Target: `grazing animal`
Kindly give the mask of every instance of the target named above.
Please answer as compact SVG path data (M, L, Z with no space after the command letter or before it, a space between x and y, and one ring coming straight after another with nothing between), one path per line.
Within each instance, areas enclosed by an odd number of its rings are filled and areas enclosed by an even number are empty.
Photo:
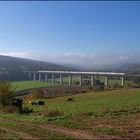
M75 98L74 97L70 97L65 100L67 101L75 101Z

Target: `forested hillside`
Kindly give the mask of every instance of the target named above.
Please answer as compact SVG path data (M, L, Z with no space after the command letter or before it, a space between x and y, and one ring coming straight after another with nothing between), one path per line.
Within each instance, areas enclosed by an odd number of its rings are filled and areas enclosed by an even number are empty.
M29 70L72 70L72 68L59 65L46 62L32 60L28 59L18 58L13 57L5 56L0 55L0 80L8 80L12 81L25 80L26 78L23 72Z

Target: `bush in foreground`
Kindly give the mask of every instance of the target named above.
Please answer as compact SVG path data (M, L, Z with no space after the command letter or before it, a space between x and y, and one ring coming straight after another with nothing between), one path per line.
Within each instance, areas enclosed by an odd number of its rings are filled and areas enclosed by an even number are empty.
M7 114L12 113L18 113L18 108L14 106L10 105L11 106L0 106L0 113L4 114L3 113L5 114L9 113Z
M42 112L39 112L38 116L39 115L47 117L53 117L60 116L64 116L64 112L60 110L56 109L48 109Z
M44 98L44 94L43 90L39 89L35 89L37 90L33 90L29 93L31 94L28 94L25 98L25 100L29 101L32 100L36 99L40 99Z
M8 106L12 105L12 100L14 99L15 95L15 88L13 87L12 86L10 82L4 81L0 81L0 105L3 106Z

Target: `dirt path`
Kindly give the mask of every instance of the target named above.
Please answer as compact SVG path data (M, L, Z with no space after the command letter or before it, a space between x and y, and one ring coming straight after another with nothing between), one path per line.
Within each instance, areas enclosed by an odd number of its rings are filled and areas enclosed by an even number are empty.
M31 126L31 125L36 128L46 129L46 130L55 132L64 134L65 135L71 136L76 139L97 139L97 136L96 136L91 133L84 130L72 129L67 128L59 126L47 124L46 125L42 125L34 124L30 122L26 123L28 122L16 121L17 124L22 125L26 125L24 124L28 125L27 124ZM25 138L30 139L28 138L33 139L33 137L28 135L29 134L25 133L13 131L9 129L5 128L7 130L12 132L16 134L16 133L19 134ZM14 120L10 119L0 118L0 121L8 121L10 122Z
M114 136L103 135L99 134L101 135L91 133L91 132L85 130L73 129L68 128L60 126L54 125L49 124L43 125L36 124L29 122L16 121L16 123L20 125L25 125L26 123L26 125L30 124L30 126L37 128L45 129L46 130L59 133L69 136L71 136L76 139L109 139L107 138L114 139L118 139L118 137ZM7 121L11 122L15 120L10 119L0 118L1 121ZM28 140L30 138L28 134L24 133L21 133L21 136L25 135L24 139L25 138L27 137Z
M5 127L1 127L0 125L0 129L8 133L9 132L15 134L21 139L40 139L35 137L34 137L30 135L27 133L22 132L20 131L16 131L16 130Z
M79 130L69 129L67 128L54 125L38 125L38 127L49 130L56 132L63 133L63 134L71 136L75 138L76 139L97 139L97 137L93 136L94 135L89 132L87 132L83 130Z
M52 132L58 134L62 134L66 136L71 136L72 138L79 139L140 139L140 113L136 113L137 114L122 115L118 116L114 116L98 117L93 119L95 120L89 120L91 124L91 131L88 129L85 130L70 128L65 127L56 125L57 124L39 124L31 122L18 120L11 118L0 118L0 125L2 121L3 122L13 122L17 125L15 126L13 126L13 130L10 126L8 127L6 123L6 127L10 128L13 131L18 131L18 128L16 129L14 129L14 127L22 125L24 127L25 125L25 128L29 126L33 128L32 130L37 129L40 131L42 131L48 133ZM22 129L21 131L20 129L21 133L20 135L25 138L29 139L31 137L32 139L32 136L30 136L30 130L32 129L29 129L29 131L23 131L26 133L22 133ZM40 138L42 137L38 134L39 135L34 135ZM29 132L29 136L28 134Z

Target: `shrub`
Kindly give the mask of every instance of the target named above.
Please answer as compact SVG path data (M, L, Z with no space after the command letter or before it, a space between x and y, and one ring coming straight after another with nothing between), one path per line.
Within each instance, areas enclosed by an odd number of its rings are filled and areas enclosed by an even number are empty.
M118 86L119 88L123 88L123 86L121 85Z
M132 86L132 88L140 88L140 86L139 85L136 85Z
M133 78L133 82L138 85L140 84L140 78Z
M105 87L104 85L98 85L94 86L94 89L92 90L97 91L102 91L106 88Z
M115 89L119 87L118 83L114 83L113 86L114 90Z
M90 111L88 112L84 112L78 111L74 114L77 116L90 116L94 115L94 113Z
M35 99L39 99L44 98L44 94L43 90L39 89L35 89L31 91L25 98L25 100L29 101Z
M39 115L46 116L46 117L50 117L63 116L64 114L64 112L60 110L56 109L48 109L44 111L39 113Z
M26 113L32 113L33 111L33 109L26 106L25 108L24 106L23 112Z
M132 84L131 83L127 83L128 88L129 87L132 87Z
M82 93L87 93L87 92L86 88L85 90L82 90Z
M93 86L89 86L88 88L89 90L93 90Z
M89 80L85 80L84 79L83 84L88 85L90 85L90 81Z
M1 104L0 109L0 113L18 113L18 108L14 106L11 105L7 106L2 106Z
M100 112L104 114L106 114L110 112L110 109L108 107L104 107L100 109Z
M0 81L0 104L3 106L7 106L12 105L12 100L14 99L15 95L15 88L13 87L12 86L10 82L4 81Z
M108 90L112 89L111 88L111 86L109 85L105 88Z

